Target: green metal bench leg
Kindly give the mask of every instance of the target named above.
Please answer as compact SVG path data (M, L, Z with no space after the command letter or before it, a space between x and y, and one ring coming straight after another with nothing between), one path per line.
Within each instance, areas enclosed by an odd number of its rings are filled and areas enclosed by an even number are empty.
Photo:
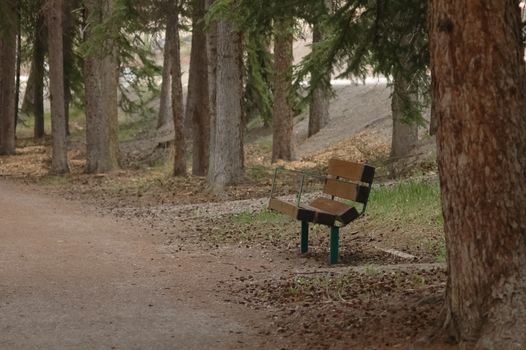
M338 263L339 251L339 227L331 227L330 248L330 264L336 264Z
M308 239L309 229L309 225L307 221L302 221L301 226L301 253L307 253L308 251Z

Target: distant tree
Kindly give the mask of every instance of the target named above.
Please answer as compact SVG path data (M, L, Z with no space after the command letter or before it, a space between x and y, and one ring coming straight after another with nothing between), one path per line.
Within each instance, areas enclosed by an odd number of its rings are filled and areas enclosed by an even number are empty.
M322 80L316 83L316 85L312 91L309 109L308 137L312 136L316 134L328 124L329 120L329 110L331 94L331 75L330 71L326 71L318 79ZM327 36L328 27L322 16L318 16L313 24L312 31L313 38L312 43L313 50L316 50L316 45L324 41ZM332 0L325 0L327 12L332 8ZM311 72L311 79L316 76L316 72Z
M52 146L52 157L51 172L54 174L64 174L69 172L67 156L66 124L65 107L64 70L63 22L64 0L49 0L47 12L47 18L49 38L49 56L50 78L50 93L51 113L52 135L53 139Z
M84 64L85 92L86 126L87 160L86 169L87 173L103 173L111 171L119 167L118 120L118 107L117 88L119 71L118 66L117 50L115 39L118 33L110 32L118 30L116 28L104 26L114 11L114 0L83 0L88 14L88 24L86 35L89 41Z
M167 29L173 33L173 40L170 45L171 76L172 88L172 107L175 136L174 146L175 148L173 176L181 176L186 174L186 147L183 123L184 117L183 94L182 83L181 79L182 75L181 68L180 45L179 28L179 15L177 2L174 2L169 11L168 18Z
M433 103L432 111L437 122L438 157L449 272L446 290L445 325L448 335L466 348L487 349L526 349L526 104L526 82L520 12L517 0L468 1L464 0L430 1L429 22Z
M15 154L15 86L16 64L16 47L17 25L17 0L3 0L0 5L0 155Z
M174 31L172 30L166 25L165 38L163 52L163 66L161 87L157 128L161 128L167 125L171 122L173 117L172 112L171 87L171 58L172 50L171 46L173 42Z
M210 168L211 164L213 164L213 158L216 153L215 146L216 115L217 89L217 22L214 20L207 20L206 40L208 89L209 122L210 121L209 159L208 163L209 165L207 177L208 183L212 183L214 174L211 173ZM206 12L209 13L211 7L214 3L215 0L206 0Z
M208 179L211 189L215 192L220 192L224 190L225 186L237 183L243 179L244 169L243 136L243 109L242 105L243 97L242 54L242 39L234 24L227 20L222 20L217 23L217 64L216 87L215 122L212 131L212 139L214 143L211 148L209 175Z
M34 117L34 138L43 138L45 133L44 124L44 89L45 67L45 57L47 50L47 26L45 23L45 19L41 9L39 9L36 16L35 25L32 61L30 78L28 82L25 99L27 98L29 104L32 105L32 110ZM32 101L29 101L32 96Z
M274 162L280 159L290 161L293 157L293 119L294 115L293 104L292 81L293 67L293 22L291 18L280 18L275 22L274 39L274 55L273 86L274 90L273 123L272 122L273 136L272 161Z
M194 0L192 4L193 5L192 24L192 41L191 54L186 111L186 120L192 121L193 138L192 159L193 157L192 170L193 175L202 176L207 175L209 164L210 132L210 116L208 76L208 61L204 20L206 4L205 0Z

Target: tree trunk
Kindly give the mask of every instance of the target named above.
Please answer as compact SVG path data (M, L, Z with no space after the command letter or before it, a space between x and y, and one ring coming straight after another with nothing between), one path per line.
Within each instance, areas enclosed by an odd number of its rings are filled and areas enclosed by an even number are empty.
M240 182L243 178L244 159L243 148L243 128L242 103L243 97L242 64L242 39L240 33L235 31L232 23L222 21L217 24L217 76L216 99L216 110L214 130L212 130L214 143L209 172L209 183L213 192L217 193L223 191L226 186Z
M45 134L44 125L44 97L45 55L47 48L46 35L47 31L44 16L39 14L36 21L35 34L35 40L33 50L33 59L32 72L34 76L33 86L34 88L32 98L33 105L32 109L34 116L34 138L43 138ZM31 92L28 90L25 95Z
M63 3L63 46L64 88L64 109L65 113L66 129L65 128L66 135L70 135L70 122L69 124L70 116L71 88L71 81L73 77L74 56L73 49L73 43L75 32L75 27L73 11L76 7L76 0L65 0Z
M51 173L56 174L64 174L69 172L67 157L66 124L65 111L64 69L63 42L63 0L51 0L48 6L48 29L49 36L48 40L49 46L50 88L51 115L52 133L53 140Z
M406 157L415 146L418 141L418 126L406 113L408 103L416 99L409 90L409 85L406 78L400 75L396 75L393 82L394 87L391 104L393 124L391 154L391 158L396 159Z
M209 157L208 182L212 184L213 180L210 170L210 164L214 163L215 151L216 109L216 102L217 93L216 95L217 83L217 22L213 21L208 24L208 29L206 33L207 66L208 82L208 94L209 116L210 124ZM208 11L209 7L213 4L214 0L206 0L206 10Z
M198 176L204 176L208 173L210 133L210 116L208 98L208 71L206 37L204 30L203 18L205 13L205 0L194 0L193 26L191 55L188 90L186 109L186 120L192 120L193 144L192 158L193 156L192 174Z
M433 97L433 113L437 123L438 156L449 271L446 296L446 328L459 342L474 343L478 349L526 349L526 117L526 78L524 70L524 52L520 32L520 12L516 0L450 1L431 1L429 22Z
M91 173L106 173L118 168L119 153L118 134L118 101L117 97L118 69L117 52L114 41L109 38L92 48L85 59L85 72L86 126L87 159L86 172ZM113 0L85 0L86 9L92 21L91 26L102 23L110 17L114 9ZM87 37L92 35L88 30Z
M330 82L331 78L330 73L323 77L325 86L322 84L317 86L312 93L312 98L310 104L309 115L308 136L310 137L316 134L329 123L330 90ZM324 33L320 23L316 23L313 28L313 45L324 40Z
M291 98L293 59L293 44L292 25L290 20L284 19L276 20L275 29L274 66L274 95L273 118L273 139L272 162L276 162L279 159L290 161L293 157L293 108Z
M175 139L174 145L175 149L173 175L176 176L182 176L186 175L186 147L184 133L184 125L183 120L184 116L183 95L180 51L179 22L179 16L178 11L175 7L169 14L167 27L173 34L173 41L171 47L171 70L172 92L172 104Z
M27 114L33 113L34 109L35 79L35 67L34 69L35 63L33 58L31 62L30 70L25 90L21 108L21 112Z
M17 2L17 48L16 71L15 96L15 108L14 125L15 139L16 137L16 129L18 124L19 114L20 95L21 79L22 52L22 38L21 15L21 9L20 2Z
M15 153L15 125L14 121L15 111L15 85L16 63L16 43L17 27L16 18L17 0L3 0L7 2L4 6L5 11L4 16L13 20L10 25L4 25L2 34L0 32L0 155L9 155Z
M172 121L173 117L171 94L171 61L172 47L174 39L174 31L169 29L167 24L166 30L163 57L163 65L162 80L160 96L159 114L158 119L157 128L159 129L167 125Z

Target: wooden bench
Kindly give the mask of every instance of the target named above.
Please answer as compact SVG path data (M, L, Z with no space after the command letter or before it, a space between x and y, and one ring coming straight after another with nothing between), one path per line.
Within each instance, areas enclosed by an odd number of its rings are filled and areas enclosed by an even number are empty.
M276 169L274 176L272 190L269 202L268 208L279 212L301 221L301 253L307 253L308 247L309 223L324 225L330 227L330 264L337 264L339 254L339 233L340 229L360 217L365 212L375 172L375 168L368 165L351 162L338 159L331 159L328 164L328 174L324 176L280 168ZM294 203L280 199L275 196L276 186L276 178L280 172L295 174L300 177L300 186ZM307 203L302 203L302 197L305 181L309 177L318 178L323 184L323 193L328 197L320 196ZM361 207L359 211L355 204Z

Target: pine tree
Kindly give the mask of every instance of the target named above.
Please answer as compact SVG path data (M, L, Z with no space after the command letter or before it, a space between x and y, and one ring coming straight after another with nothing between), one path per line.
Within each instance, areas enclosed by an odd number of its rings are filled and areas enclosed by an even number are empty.
M15 84L16 62L16 46L17 24L17 0L4 0L0 6L0 108L0 155L15 154Z

